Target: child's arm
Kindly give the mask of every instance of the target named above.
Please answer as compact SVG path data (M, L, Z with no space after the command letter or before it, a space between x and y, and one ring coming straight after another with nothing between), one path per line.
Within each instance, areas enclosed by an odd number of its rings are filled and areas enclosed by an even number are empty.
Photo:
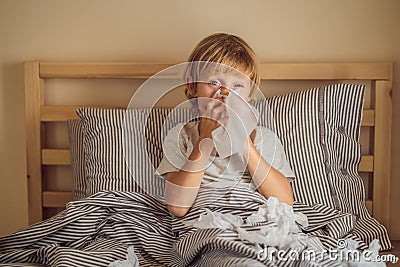
M186 215L196 198L210 155L214 148L212 140L212 131L219 127L229 119L226 117L221 117L221 113L224 112L225 108L219 101L210 101L199 123L199 137L195 144L193 149L185 164L179 172L171 172L166 175L166 193L167 209L174 215L180 217Z
M184 216L188 212L196 197L202 180L209 157L213 149L213 144L203 137L199 137L193 149L193 150L183 168L178 172L171 172L166 175L167 182L166 187L166 191L167 209L174 215L180 217ZM178 203L182 203L179 206Z
M287 178L274 168L263 158L254 145L254 144L250 137L249 138L244 150L244 156L247 162L247 165L254 182L258 190L263 196L267 198L271 196L277 197L281 201L292 206L294 201L293 196L293 192L290 184Z

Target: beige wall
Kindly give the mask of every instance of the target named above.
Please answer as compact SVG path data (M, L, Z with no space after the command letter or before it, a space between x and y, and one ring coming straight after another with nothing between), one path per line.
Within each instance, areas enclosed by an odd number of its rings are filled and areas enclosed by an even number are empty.
M30 60L120 61L166 61L173 62L185 60L195 43L208 34L221 31L233 33L244 37L254 48L263 62L336 61L395 61L393 100L392 199L391 238L400 239L400 211L399 207L400 195L396 191L400 186L400 131L400 32L400 0L332 0L278 1L266 0L240 1L146 1L124 0L115 1L97 0L0 0L0 191L0 235L9 233L27 225L27 206L25 168L24 94L23 87L23 61Z

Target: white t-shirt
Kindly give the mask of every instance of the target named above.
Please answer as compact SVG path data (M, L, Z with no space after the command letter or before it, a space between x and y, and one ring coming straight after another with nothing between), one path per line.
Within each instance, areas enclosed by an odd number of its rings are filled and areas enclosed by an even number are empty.
M163 143L163 148L164 156L156 171L157 175L164 175L170 172L176 172L182 169L193 149L195 143L199 137L198 128L199 121L193 121L185 124L183 123L179 124L169 131ZM207 164L201 186L228 187L235 185L246 186L252 186L250 173L247 168L244 159L236 153L226 158L222 158L214 156L210 156L208 166ZM254 138L254 144L259 152L268 163L290 180L295 178L295 176L286 158L282 144L274 133L266 127L256 126L256 134Z

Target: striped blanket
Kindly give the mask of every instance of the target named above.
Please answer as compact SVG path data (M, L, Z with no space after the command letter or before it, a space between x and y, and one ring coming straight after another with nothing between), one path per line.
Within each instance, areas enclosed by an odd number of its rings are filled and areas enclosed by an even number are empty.
M337 248L338 242L353 240L357 241L360 249L366 248L365 244L350 233L353 226L353 215L341 213L324 206L309 206L295 202L294 209L288 212L296 216L288 219L287 213L274 206L258 193L235 188L228 192L220 192L222 197L217 201L210 201L208 192L200 192L195 205L185 217L179 218L170 215L165 206L154 198L140 193L105 191L97 193L86 199L68 203L66 210L51 218L8 236L0 237L0 263L15 266L26 263L50 266L108 266L118 260L123 261L126 257L128 248L133 248L140 266L341 266L338 260L333 261L328 255L321 252ZM303 252L316 251L316 257L302 257ZM262 233L267 241L259 240ZM303 219L307 216L308 224ZM275 205L283 205L275 201Z

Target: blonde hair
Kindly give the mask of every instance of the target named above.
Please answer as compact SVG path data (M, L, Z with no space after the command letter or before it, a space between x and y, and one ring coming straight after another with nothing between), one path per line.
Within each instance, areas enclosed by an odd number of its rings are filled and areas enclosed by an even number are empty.
M215 33L203 39L196 45L188 59L188 62L205 62L220 63L215 65L222 64L234 69L240 70L258 87L260 83L259 68L258 60L255 53L251 47L241 38L234 35L223 33ZM195 81L199 81L201 71L198 65L195 67L196 64L189 64L184 76L185 80L190 76L195 87ZM190 99L192 97L186 87L185 92L186 96Z

